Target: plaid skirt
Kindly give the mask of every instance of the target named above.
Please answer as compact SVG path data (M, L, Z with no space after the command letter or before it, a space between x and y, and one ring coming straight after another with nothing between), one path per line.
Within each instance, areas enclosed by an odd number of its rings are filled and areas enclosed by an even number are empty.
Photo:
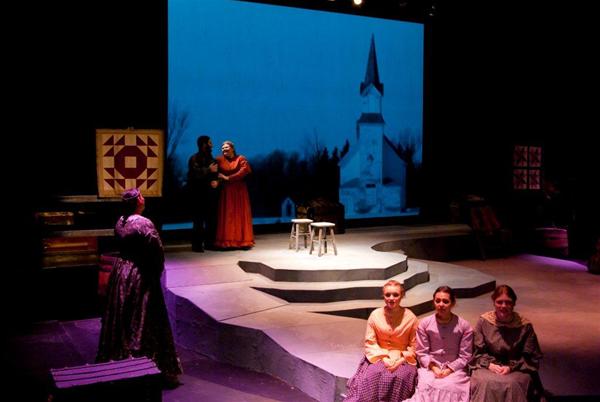
M364 357L353 377L348 380L345 402L395 402L404 400L410 398L414 392L417 380L417 369L414 365L404 364L397 368L394 372L390 372L385 366L381 360L372 364Z

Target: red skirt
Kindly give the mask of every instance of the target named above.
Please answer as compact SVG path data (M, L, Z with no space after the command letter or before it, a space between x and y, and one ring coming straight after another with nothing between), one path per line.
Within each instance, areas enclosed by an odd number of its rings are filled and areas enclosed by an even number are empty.
M250 201L247 187L244 181L234 181L230 182L225 182L221 190L218 208L217 230L216 235L215 246L219 248L246 248L254 246L254 242Z

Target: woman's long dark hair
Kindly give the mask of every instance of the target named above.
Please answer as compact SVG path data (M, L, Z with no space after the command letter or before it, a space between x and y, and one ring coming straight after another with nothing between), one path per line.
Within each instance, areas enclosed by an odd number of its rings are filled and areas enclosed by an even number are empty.
M455 303L456 299L455 297L455 293L453 289L446 285L441 285L443 286L439 286L434 292L433 295L433 299L435 299L435 295L439 292L447 293L450 297L452 303Z

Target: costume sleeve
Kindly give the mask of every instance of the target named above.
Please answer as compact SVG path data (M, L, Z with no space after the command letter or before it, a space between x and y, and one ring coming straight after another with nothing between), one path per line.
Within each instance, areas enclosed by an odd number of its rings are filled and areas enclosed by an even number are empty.
M412 365L416 365L417 363L415 351L416 350L417 342L416 337L418 325L418 319L414 316L412 324L410 327L408 337L408 345L406 350L402 351L402 355L408 364Z
M472 352L473 348L473 330L469 324L465 322L464 325L464 332L463 332L460 340L458 357L453 361L448 363L447 366L455 372L462 370L465 368L471 359L473 354Z
M489 367L489 363L495 363L495 358L490 352L488 348L487 343L483 329L483 324L484 320L481 318L479 318L474 332L473 349L473 357L469 364L469 368L471 371L476 369Z
M368 320L367 325L364 344L365 348L365 355L370 363L375 363L385 357L389 355L389 350L381 347L380 346L377 341L376 324L371 315Z
M526 324L524 327L524 339L523 350L520 358L509 360L509 366L511 371L534 372L538 370L540 361L543 356L534 330L532 324Z
M188 180L194 181L207 180L211 174L210 170L208 166L205 167L200 164L196 155L194 155L189 159L188 166Z
M428 368L432 360L430 353L430 345L429 338L423 320L418 326L416 335L417 341L416 354L421 367Z
M159 278L164 269L164 252L162 242L158 232L152 222L148 220L148 224L144 232L147 248L147 254L145 259L149 267L151 267L152 272L156 274Z
M242 179L250 173L251 173L251 169L250 165L245 157L241 156L239 158L239 169L234 173L228 176L229 181L237 181L244 180Z

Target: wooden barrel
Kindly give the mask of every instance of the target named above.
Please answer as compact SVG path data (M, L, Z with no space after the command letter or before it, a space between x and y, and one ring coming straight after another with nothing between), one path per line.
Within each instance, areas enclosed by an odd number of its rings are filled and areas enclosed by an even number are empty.
M551 227L544 228L540 228L536 229L538 233L538 238L539 244L543 250L551 251L566 256L568 255L568 249L569 245L568 240L568 233L567 229Z

